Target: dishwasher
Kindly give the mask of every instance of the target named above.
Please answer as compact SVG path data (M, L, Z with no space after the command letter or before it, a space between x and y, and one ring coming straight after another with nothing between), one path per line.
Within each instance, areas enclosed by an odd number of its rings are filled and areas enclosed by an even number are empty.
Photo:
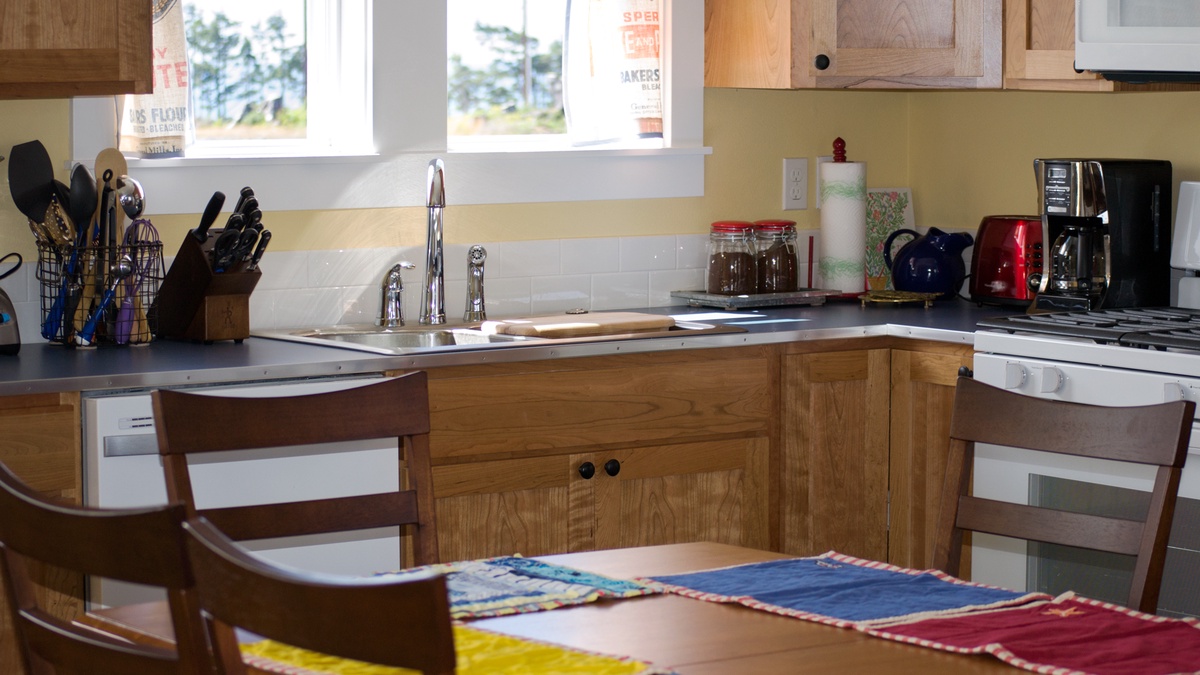
M221 452L189 461L199 509L278 501L292 501L382 492L398 489L399 473L395 439L378 439L334 446L309 446ZM149 390L84 393L83 402L83 496L87 506L111 508L139 507L167 503L165 478L157 447ZM242 544L272 563L332 574L363 575L400 568L399 527L352 532L258 540ZM189 392L227 396L268 397L311 394L348 388L378 381L379 377L351 376L249 383L241 385L188 387ZM164 590L107 579L90 578L87 585L88 606L109 607L165 599Z

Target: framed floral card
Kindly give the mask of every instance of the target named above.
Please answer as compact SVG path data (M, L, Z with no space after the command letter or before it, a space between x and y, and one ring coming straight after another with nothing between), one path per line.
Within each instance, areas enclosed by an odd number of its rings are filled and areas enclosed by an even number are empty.
M866 252L865 265L868 289L873 290L893 289L890 272L884 261L884 243L893 232L902 229L914 229L914 221L911 188L868 188L866 199Z

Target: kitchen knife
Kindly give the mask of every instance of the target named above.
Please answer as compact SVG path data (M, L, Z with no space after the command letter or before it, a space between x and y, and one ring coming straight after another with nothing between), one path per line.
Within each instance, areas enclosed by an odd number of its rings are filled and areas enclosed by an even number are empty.
M219 214L225 200L225 196L221 191L216 191L210 199L203 213L198 227L191 231L191 235L199 242L203 243L207 241L209 229Z
M233 210L234 213L242 212L246 201L254 197L254 192L252 188L247 186L240 189L239 197Z
M248 198L236 212L242 214L248 224L250 221L250 215L254 212L259 210L259 202L254 196Z
M250 259L250 263L245 270L250 271L257 269L257 266L264 253L265 249L271 238L271 231L263 229L259 237L257 246L253 254Z
M225 230L234 229L239 231L243 229L247 221L246 215L237 210L230 214L224 227Z

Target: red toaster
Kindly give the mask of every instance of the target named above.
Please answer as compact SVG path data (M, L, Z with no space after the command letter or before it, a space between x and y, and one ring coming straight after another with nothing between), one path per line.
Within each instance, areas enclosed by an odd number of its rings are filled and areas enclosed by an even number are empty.
M981 304L1028 306L1036 293L1028 287L1029 276L1042 273L1043 243L1042 224L1039 216L986 216L980 224L973 248L969 285L970 299Z

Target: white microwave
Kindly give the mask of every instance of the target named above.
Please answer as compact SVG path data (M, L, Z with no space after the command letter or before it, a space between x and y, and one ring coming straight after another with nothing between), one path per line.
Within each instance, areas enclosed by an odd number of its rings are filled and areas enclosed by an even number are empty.
M1200 81L1200 0L1075 0L1076 16L1075 65L1077 69L1102 73L1107 79L1135 82L1170 81Z

